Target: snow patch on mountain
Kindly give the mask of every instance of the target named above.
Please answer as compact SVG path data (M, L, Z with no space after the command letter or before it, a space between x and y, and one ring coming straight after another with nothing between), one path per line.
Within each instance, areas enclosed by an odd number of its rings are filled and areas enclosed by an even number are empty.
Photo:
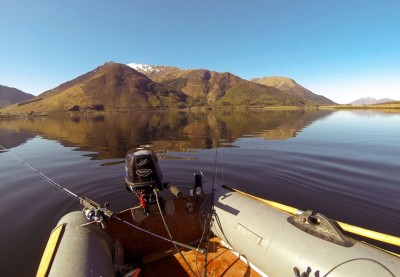
M154 65L140 64L134 63L130 63L126 65L140 72L147 73L157 73L161 71L161 67L159 66Z

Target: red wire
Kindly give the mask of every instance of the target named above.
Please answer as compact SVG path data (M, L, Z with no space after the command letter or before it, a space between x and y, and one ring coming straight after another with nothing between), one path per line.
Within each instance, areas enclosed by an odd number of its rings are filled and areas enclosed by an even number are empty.
M143 195L142 191L139 196L139 198L140 206L144 209L146 209L146 202L143 196Z

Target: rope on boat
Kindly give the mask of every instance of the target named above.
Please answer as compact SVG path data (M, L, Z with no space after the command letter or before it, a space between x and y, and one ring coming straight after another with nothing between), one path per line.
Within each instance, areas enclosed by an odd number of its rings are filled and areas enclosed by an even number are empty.
M160 214L162 220L168 234L170 239L173 241L173 238L171 233L165 220L159 201L159 191L156 187L153 191L156 197L156 201ZM194 271L180 250L177 246L177 244L173 243L174 246L176 250L179 254L191 272L197 277L196 273Z
M197 251L202 254L204 254L204 249L194 247L166 238L151 232L146 230L127 221L121 218L116 215L114 215L113 218L122 222L132 227L145 233L153 236L166 241L183 247L188 249Z
M194 250L204 255L205 250L198 247L194 247L169 239L146 230L127 221L119 217L107 208L108 205L101 206L95 202L85 197L81 197L62 186L44 174L40 172L28 163L5 147L0 144L0 151L9 154L13 158L18 161L23 165L55 188L65 193L76 200L80 202L80 204L87 208L90 208L96 211L97 215L104 216L108 218L113 218L122 222L136 229L153 236L158 238L180 246L192 250ZM97 217L102 221L92 220L92 221L101 223L103 221L101 217Z

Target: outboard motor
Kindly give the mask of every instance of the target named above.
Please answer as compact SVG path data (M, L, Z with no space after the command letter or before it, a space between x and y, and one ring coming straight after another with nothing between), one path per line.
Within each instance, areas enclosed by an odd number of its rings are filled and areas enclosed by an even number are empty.
M125 179L127 189L138 196L141 206L146 214L148 213L150 205L156 202L156 196L154 193L154 189L162 190L164 186L162 180L162 173L159 166L157 157L152 150L145 149L133 149L127 152L125 163L126 178Z

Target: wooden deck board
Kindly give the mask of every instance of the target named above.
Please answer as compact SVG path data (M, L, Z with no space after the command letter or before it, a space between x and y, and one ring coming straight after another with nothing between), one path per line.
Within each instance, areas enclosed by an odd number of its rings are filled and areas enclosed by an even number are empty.
M249 266L241 260L222 244L219 238L211 238L209 245L209 251L207 257L208 264L207 269L207 276L219 276L232 277L236 276L255 277L261 276ZM182 251L183 255L195 273L195 275L191 272L183 260L179 253L158 260L145 265L143 272L143 277L155 277L178 276L202 276L202 274L204 263L205 255L196 253L193 249L192 251Z
M124 247L124 255L131 258L140 257L146 257L146 256L164 252L174 248L170 242L160 239L149 234L134 228L111 217L110 223L106 231L114 241L118 240ZM165 213L164 216L174 240L184 243L191 243L198 240L201 236L202 232L200 209L193 204L193 211L189 213L187 207L188 204L196 203L194 198L190 198L175 199L166 201ZM118 217L136 226L165 238L169 237L158 211L146 216L140 207L135 207L118 213Z

